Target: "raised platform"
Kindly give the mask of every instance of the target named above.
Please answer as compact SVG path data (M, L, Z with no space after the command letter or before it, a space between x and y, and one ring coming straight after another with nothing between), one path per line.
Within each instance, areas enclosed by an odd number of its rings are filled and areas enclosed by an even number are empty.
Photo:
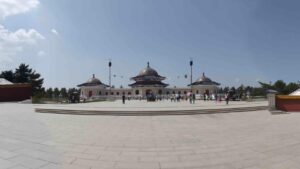
M55 104L35 105L35 111L39 113L71 114L76 115L104 115L127 116L143 116L166 115L182 115L205 114L221 113L242 112L248 111L267 110L267 101L247 102L231 102L227 106L225 102L205 101L197 101L194 105L186 101L178 102L163 101L155 102L137 101L133 100L131 101L127 101L126 104L122 104L121 101L109 102L99 102L76 104Z

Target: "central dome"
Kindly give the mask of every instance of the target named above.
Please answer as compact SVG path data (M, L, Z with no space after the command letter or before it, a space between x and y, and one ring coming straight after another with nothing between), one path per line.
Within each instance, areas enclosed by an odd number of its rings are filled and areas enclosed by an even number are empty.
M149 66L149 61L147 64L147 67L140 71L139 76L159 76L156 70L155 70Z
M102 84L102 83L99 79L92 77L94 78L89 79L86 83L97 84Z

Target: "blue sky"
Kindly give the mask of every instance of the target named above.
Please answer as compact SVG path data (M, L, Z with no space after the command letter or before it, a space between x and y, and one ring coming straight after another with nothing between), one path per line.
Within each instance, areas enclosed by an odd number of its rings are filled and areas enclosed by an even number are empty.
M189 59L194 58L194 79L198 78L203 72L213 80L220 82L223 86L256 85L258 80L266 82L282 79L288 82L296 82L300 80L299 76L300 50L299 46L300 36L300 2L295 0L202 0L196 1L180 0L143 1L137 0L109 0L105 1L99 0L18 0L6 8L2 8L0 12L0 59L1 66L0 70L13 69L21 63L27 63L44 77L46 87L74 87L90 78L93 73L104 83L108 83L108 60L111 59L113 64L112 71L116 76L112 83L116 86L127 86L130 82L129 78L138 74L141 69L145 67L147 62L162 75L167 77L166 82L173 86L186 86L189 80L184 78L184 74L189 74ZM8 4L9 0L0 0L0 7Z

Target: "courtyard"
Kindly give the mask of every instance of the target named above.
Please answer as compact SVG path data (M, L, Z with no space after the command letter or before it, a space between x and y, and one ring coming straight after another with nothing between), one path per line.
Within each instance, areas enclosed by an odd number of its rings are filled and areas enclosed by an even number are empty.
M0 114L0 169L7 169L138 169L217 169L221 168L236 169L268 168L273 169L278 168L282 169L297 168L300 164L300 114L296 113L272 115L269 111L265 110L248 112L170 116L96 116L52 114L34 113L34 104L2 103Z

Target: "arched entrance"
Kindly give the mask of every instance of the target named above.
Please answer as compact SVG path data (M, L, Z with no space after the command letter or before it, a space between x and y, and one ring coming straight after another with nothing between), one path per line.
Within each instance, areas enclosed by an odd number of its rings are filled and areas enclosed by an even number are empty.
M206 89L205 92L205 94L209 96L209 94L210 94L208 89Z
M152 94L152 90L150 89L146 89L146 95Z

